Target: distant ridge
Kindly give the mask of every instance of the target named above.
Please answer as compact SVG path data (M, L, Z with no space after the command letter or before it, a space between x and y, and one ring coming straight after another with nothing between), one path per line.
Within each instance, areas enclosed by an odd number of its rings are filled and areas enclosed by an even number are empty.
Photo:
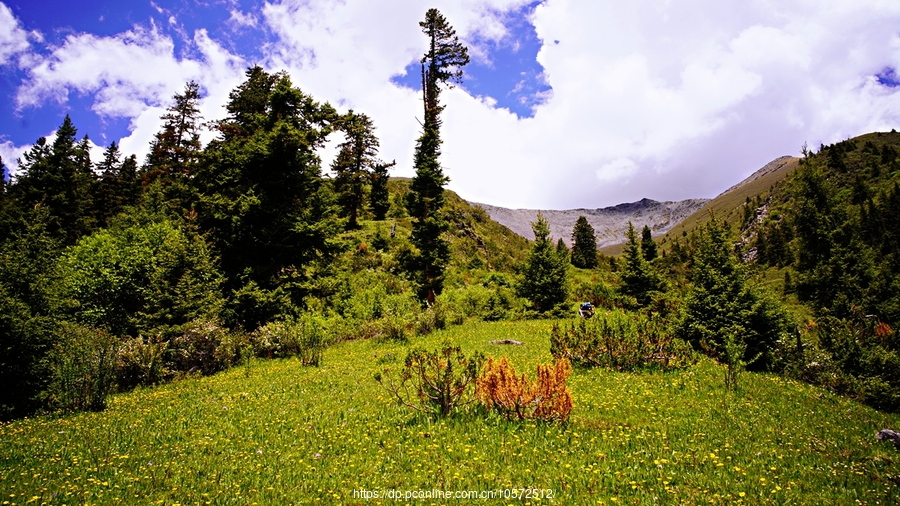
M704 206L710 199L692 199L675 202L660 202L645 198L637 202L620 204L615 206L597 209L548 210L524 209L511 209L473 202L469 204L482 207L491 218L518 234L530 240L534 238L531 223L535 221L538 212L542 213L549 223L551 232L554 239L562 238L567 245L571 246L572 231L579 216L584 215L595 231L598 248L623 243L629 220L639 232L646 225L650 227L654 235L661 235Z

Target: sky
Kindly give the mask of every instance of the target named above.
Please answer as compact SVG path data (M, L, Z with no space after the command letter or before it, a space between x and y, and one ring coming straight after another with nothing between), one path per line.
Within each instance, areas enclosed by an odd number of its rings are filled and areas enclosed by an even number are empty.
M421 118L419 61L428 44L418 25L428 7L437 7L454 27L472 55L462 84L444 93L442 165L450 179L448 187L469 200L505 207L554 209L597 208L648 198L662 201L714 197L776 157L799 154L804 143L813 148L872 131L900 128L900 2L893 0L543 0L270 0L191 0L113 1L1 0L0 5L0 154L9 173L16 174L16 161L40 136L51 138L67 113L96 146L94 160L112 140L142 161L171 99L192 79L201 86L201 112L206 120L223 119L228 93L243 80L248 65L287 71L296 87L343 112L351 109L371 116L381 140L381 158L398 162L391 175L413 176L412 158ZM334 154L335 139L321 154L325 170Z

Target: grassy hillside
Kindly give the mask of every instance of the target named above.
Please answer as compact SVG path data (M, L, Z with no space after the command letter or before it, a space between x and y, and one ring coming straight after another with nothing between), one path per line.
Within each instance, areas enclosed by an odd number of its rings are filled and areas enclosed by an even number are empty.
M738 225L742 218L742 212L743 206L748 199L752 200L771 190L774 185L781 181L797 168L800 158L793 158L778 169L767 173L759 177L745 182L725 192L708 203L702 208L679 224L674 227L659 241L664 246L674 238L689 235L708 221L711 213L734 226Z
M705 360L690 369L666 373L619 373L600 370L575 370L569 381L576 407L567 426L515 423L469 411L438 422L396 406L371 376L384 367L399 368L408 346L394 342L367 340L344 343L327 350L321 367L302 367L296 359L260 361L219 374L114 396L107 412L33 418L0 425L0 493L5 504L290 504L381 504L354 496L354 490L491 490L528 487L552 491L553 501L524 501L520 503L602 504L888 504L900 501L900 461L894 448L873 438L878 429L900 426L900 416L884 414L810 386L770 375L744 374L738 392L723 391L721 367ZM533 375L534 364L549 360L549 321L473 323L414 340L411 344L434 348L445 338L471 351L508 355L516 367ZM508 338L524 341L524 346L501 347L487 341Z
M450 243L451 251L450 269L452 279L458 281L465 271L471 270L512 272L525 257L528 249L528 241L502 225L492 220L483 209L471 205L452 191L445 190L445 215L450 227L443 237ZM379 231L386 233L392 225L396 225L395 234L399 237L408 238L412 229L411 221L402 205L403 200L408 192L411 178L391 178L389 185L391 196L391 209L385 222L362 221L363 231L349 233L348 236L371 241Z

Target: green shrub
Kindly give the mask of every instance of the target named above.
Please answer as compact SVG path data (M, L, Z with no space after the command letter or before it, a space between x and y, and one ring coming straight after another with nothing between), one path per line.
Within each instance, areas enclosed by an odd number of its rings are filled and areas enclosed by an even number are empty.
M648 316L643 313L629 313L619 310L597 312L593 318L566 325L554 324L551 330L551 354L556 358L567 358L574 364L603 367L618 370L628 370L647 365L654 365L665 369L683 367L695 363L696 359L690 345L672 336L664 322L655 315Z
M159 384L165 381L169 373L164 363L164 357L169 343L158 339L152 341L142 336L138 337L126 340L119 346L117 354L116 379L119 389L129 389L138 386L147 386Z
M252 337L255 352L258 356L270 358L298 357L304 365L318 366L321 362L322 353L326 345L325 326L320 318L306 313L295 319L291 319L270 323L260 328Z
M900 343L894 330L874 317L865 315L857 307L852 317L841 319L829 316L820 317L813 328L819 344L827 357L823 361L830 370L831 377L825 385L879 409L891 411L900 411Z
M385 388L402 405L420 412L442 416L448 416L455 408L474 402L474 384L484 361L484 356L479 353L469 356L463 354L460 347L445 343L440 350L427 351L419 348L412 349L406 357L403 369L396 374L387 369L375 375L375 380Z
M108 333L80 325L64 322L59 326L57 342L49 356L51 378L47 394L47 404L50 408L99 411L105 409L108 395L113 391L115 383L117 338Z
M224 369L236 366L247 362L252 354L253 349L249 334L239 330L226 332L221 338L214 354L215 361Z
M170 221L160 221L102 230L82 239L65 254L60 263L68 296L76 302L71 314L77 321L90 326L104 329L117 336L163 333L166 338L178 333L178 327L194 319L215 319L225 303L221 293L222 275L217 271L216 260L211 249L202 237Z
M166 365L174 372L192 373L198 372L204 375L209 375L225 369L227 365L219 362L216 352L228 331L217 322L205 320L197 320L185 325L181 334L170 340L166 358Z

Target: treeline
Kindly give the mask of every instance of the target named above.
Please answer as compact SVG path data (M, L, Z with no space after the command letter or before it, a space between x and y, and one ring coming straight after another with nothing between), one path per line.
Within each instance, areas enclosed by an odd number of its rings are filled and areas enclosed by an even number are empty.
M76 128L68 115L51 142L41 137L18 162L19 172L0 186L0 306L0 383L0 419L21 416L41 407L100 408L110 389L158 382L179 373L212 372L232 365L250 353L276 357L321 345L321 327L330 326L330 335L386 334L395 337L445 324L435 305L449 257L442 194L446 180L439 165L440 87L459 78L468 56L451 28L437 10L430 10L421 26L431 43L423 62L426 121L416 152L416 175L401 202L390 202L388 170L393 164L378 160L379 144L372 121L365 114L341 113L294 87L286 73L269 73L258 67L248 68L245 80L229 94L226 119L206 124L199 112L200 88L191 81L167 110L143 165L111 143L98 163L91 162L88 136L78 139ZM343 232L360 228L360 217L384 220L392 205L413 229L411 236L391 238L379 227L371 253L361 241L354 253ZM334 132L344 136L331 169L336 177L325 178L317 151ZM199 140L203 128L211 128L216 137L204 147ZM312 313L323 317L314 324L296 321ZM394 246L395 255L379 255Z

